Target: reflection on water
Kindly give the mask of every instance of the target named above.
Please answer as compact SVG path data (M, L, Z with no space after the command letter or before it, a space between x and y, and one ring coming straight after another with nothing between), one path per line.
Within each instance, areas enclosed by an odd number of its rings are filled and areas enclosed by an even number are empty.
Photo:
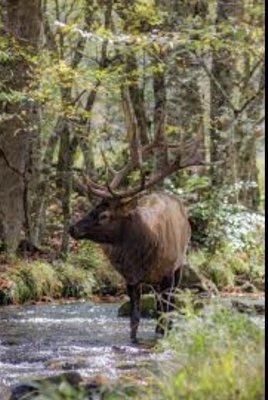
M102 373L111 377L116 377L124 370L133 368L136 364L151 360L155 357L150 350L139 346L131 345L129 338L129 320L124 318L117 318L118 305L112 304L93 304L89 302L78 302L69 304L14 307L3 307L0 311L0 386L13 384L26 378L56 374L63 370L76 370L84 376ZM154 330L155 322L151 320L143 320L139 332L141 338L150 341L154 340Z

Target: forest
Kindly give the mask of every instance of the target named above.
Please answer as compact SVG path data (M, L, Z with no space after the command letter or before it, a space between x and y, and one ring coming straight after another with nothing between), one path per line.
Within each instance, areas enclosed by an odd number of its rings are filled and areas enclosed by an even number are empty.
M264 176L265 68L264 23L265 3L258 0L0 0L0 399L77 400L91 399L224 400L258 400L264 398L264 209L265 199ZM164 201L166 209L154 225L138 234L139 245L132 239L139 228L138 216L122 239L132 248L124 262L145 264L160 257L151 244L142 256L142 246L155 230L161 239L163 265L165 261L164 245L172 247L172 233L159 234L166 219L168 227L185 217L192 233L185 247L187 262L181 270L177 287L172 286L173 306L165 308L172 320L172 329L167 329L170 318L159 312L157 290L148 278L142 282L140 308L142 320L137 344L129 341L129 315L133 326L133 300L128 279L112 262L100 241L73 232L87 214L91 218L101 209L106 216L124 221L131 207L141 210L149 222L155 218L154 202ZM155 321L166 320L163 338L154 337ZM165 199L180 199L180 213ZM107 238L113 226L112 218L104 231Z

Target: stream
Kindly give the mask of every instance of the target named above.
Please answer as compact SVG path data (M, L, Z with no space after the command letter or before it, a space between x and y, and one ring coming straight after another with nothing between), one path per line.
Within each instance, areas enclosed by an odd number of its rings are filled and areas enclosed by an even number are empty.
M129 337L129 318L117 318L118 304L96 304L89 302L74 302L76 303L26 306L14 306L2 307L0 313L0 387L13 385L26 379L57 374L66 371L75 370L85 377L97 374L104 374L111 378L116 378L124 372L137 369L139 365L156 357L148 348L131 344ZM149 343L154 341L155 320L142 320L140 325L139 336Z
M139 333L142 343L138 345L131 344L129 337L129 318L117 318L119 304L97 304L87 301L78 301L74 303L0 307L0 389L31 379L61 374L67 371L76 371L85 378L99 374L115 379L124 375L141 375L141 379L146 379L142 373L143 367L156 365L158 361L169 358L171 354L159 353L155 352L150 349L155 342L155 319L142 319L140 324ZM263 329L264 323L264 315L256 316L249 317ZM223 303L231 299L221 299L219 302Z

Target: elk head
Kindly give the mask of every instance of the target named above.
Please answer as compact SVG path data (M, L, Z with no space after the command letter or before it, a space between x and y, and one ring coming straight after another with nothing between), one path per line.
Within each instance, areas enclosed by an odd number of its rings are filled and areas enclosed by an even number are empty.
M124 229L127 220L129 221L134 213L136 203L135 199L105 198L86 216L70 227L69 232L72 237L77 240L82 239L88 239L98 243L107 244L115 244L121 241L124 236Z

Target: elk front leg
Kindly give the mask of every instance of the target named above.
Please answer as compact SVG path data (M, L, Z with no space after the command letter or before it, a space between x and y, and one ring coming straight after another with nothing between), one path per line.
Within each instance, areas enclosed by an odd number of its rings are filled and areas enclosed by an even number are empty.
M130 319L131 339L133 343L137 343L137 332L139 324L140 316L140 303L141 291L140 284L136 285L128 285L127 288L127 292L130 298L130 304L131 312Z

